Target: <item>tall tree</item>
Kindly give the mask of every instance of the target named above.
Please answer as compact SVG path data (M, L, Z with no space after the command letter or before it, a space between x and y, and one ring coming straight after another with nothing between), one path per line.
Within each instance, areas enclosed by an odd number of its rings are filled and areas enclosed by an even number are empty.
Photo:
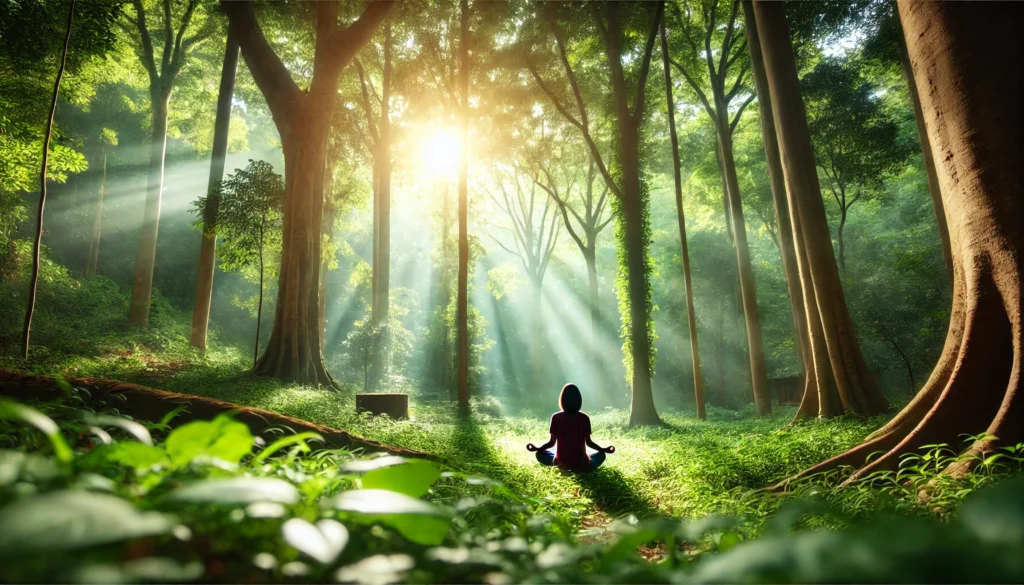
M496 172L491 175L497 178L498 193L487 192L493 203L511 221L512 227L497 226L502 230L511 232L513 243L511 248L499 238L489 235L505 251L519 257L531 286L532 323L531 358L535 384L542 382L548 353L544 350L543 331L543 283L558 238L560 223L557 219L556 203L543 192L537 189L538 183L529 171L517 167L507 174Z
M47 169L54 118L60 91L60 87L66 66L74 19L75 0L69 3L66 27L61 57L52 93L51 103L42 146L42 162L40 172L40 195L37 213L36 231L33 246L33 262L29 293L23 330L22 351L24 359L28 360L31 337L31 327L35 309L40 266L41 244L43 232L44 215L47 192Z
M901 455L932 443L956 444L965 435L978 438L945 470L955 476L971 470L999 445L1011 445L1024 438L1024 377L1024 329L1021 324L1024 313L1024 202L1019 195L1024 187L1024 167L1020 164L1024 130L1024 114L1015 102L1024 90L1024 72L1016 64L1024 60L1024 48L1015 37L1024 9L1017 3L962 4L954 2L900 1L899 9L910 59L937 171L949 229L954 268L953 306L945 346L932 374L917 395L895 418L860 445L801 474L847 465L860 468L848 481L853 481L875 470L896 467Z
M461 143L458 184L458 243L459 257L458 266L456 316L457 342L457 371L456 382L458 403L461 411L467 412L469 405L469 373L468 284L469 262L468 215L468 150L470 105L469 100L469 28L470 16L468 0L460 0L459 74L460 102L459 115Z
M794 334L805 394L809 392L816 392L813 377L807 375L810 352L806 317L794 244L793 226L789 211L785 182L770 94L756 22L750 0L743 0L744 22L751 62L751 70L755 85L768 173L775 216L776 231L774 238L779 247L794 326Z
M237 34L230 28L227 35L226 46L219 87L208 187L208 194L203 212L203 233L200 253L199 270L190 341L193 347L205 349L206 345L216 260L216 229L219 201L217 190L223 177L227 146L235 79L239 50Z
M600 349L599 334L601 319L601 307L598 283L597 260L597 241L600 234L615 218L607 213L609 188L603 179L599 179L597 165L588 154L582 153L587 159L587 170L582 182L577 176L582 165L577 157L564 155L552 161L538 161L539 171L533 178L534 182L543 189L556 204L567 232L582 254L587 268L588 280L588 293L591 322L591 350L593 371L598 378L595 390L603 394L604 382L604 367ZM600 180L603 188L597 189L595 184Z
M618 216L617 235L620 241L619 255L625 268L625 295L629 310L622 315L627 369L632 385L630 425L659 424L660 420L654 404L651 382L653 355L649 263L647 242L649 237L648 196L642 177L641 128L645 117L647 81L659 24L664 8L663 3L657 3L652 11L645 5L631 4L629 13L624 16L622 2L591 4L593 20L600 33L601 47L607 65L611 89L615 139L615 168L607 166L592 135L586 104L566 49L566 39L553 4L545 15L556 44L557 53L570 87L575 114L543 77L530 56L526 63L536 82L562 116L579 130L602 176L614 196L613 203ZM623 65L623 53L639 47L625 46L626 20L648 27L646 37L630 83ZM630 39L637 38L630 29Z
M728 200L725 211L727 223L731 228L733 244L736 251L740 291L746 329L753 392L757 415L763 415L771 413L771 402L768 390L760 318L733 149L733 133L745 109L755 96L747 87L749 64L745 58L745 35L738 25L739 0L724 3L720 0L705 0L700 3L699 16L687 3L685 17L678 5L674 4L675 23L687 49L684 60L670 60L688 83L713 123L716 135L718 158ZM738 97L741 101L736 108L731 105ZM720 46L712 47L720 36ZM704 87L710 90L710 98Z
M824 209L804 107L802 102L794 55L783 5L755 1L754 9L776 127L793 230L794 244L806 316L810 353L805 363L808 377L815 380L814 392L805 392L799 413L829 416L848 411L876 414L885 410L887 405L868 372L853 330L839 276Z
M222 5L238 35L243 57L267 103L281 137L285 163L285 189L283 213L283 246L274 324L266 349L254 368L257 373L298 382L334 385L324 363L320 341L319 286L322 238L323 192L330 118L337 98L338 79L342 70L369 40L392 7L392 2L376 0L370 2L361 16L348 26L341 26L338 19L339 3L328 1L313 4L315 36L312 79L307 91L300 89L280 58L269 44L258 21L251 1L223 1Z
M162 12L155 20L162 25L159 31L151 35L143 0L133 0L135 34L139 39L134 48L148 76L152 118L149 174L141 234L135 269L129 316L130 323L140 326L148 325L162 196L170 98L175 83L192 52L216 31L217 21L209 12L208 5L196 0L188 0L175 28L172 0L162 0ZM158 57L153 41L162 41L162 49ZM129 29L133 25L125 24L124 28ZM200 26L193 26L198 21Z
M694 306L692 284L682 193L681 165L675 119L675 105L665 21L662 17L660 24L660 37L666 93L667 118L670 136L676 207L681 247L681 254L687 310L696 405L698 419L706 419L696 320Z

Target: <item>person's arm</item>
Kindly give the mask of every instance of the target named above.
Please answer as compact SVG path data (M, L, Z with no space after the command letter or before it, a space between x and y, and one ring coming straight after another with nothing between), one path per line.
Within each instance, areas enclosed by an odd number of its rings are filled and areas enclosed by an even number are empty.
M602 452L609 454L613 454L615 451L615 446L610 446L606 448L600 446L594 442L589 434L588 434L586 438L586 444L591 448L597 451Z
M528 443L526 447L528 451L534 452L535 451L548 449L552 447L556 444L556 440L553 434L550 437L549 441L545 443L540 446L536 446L532 443Z

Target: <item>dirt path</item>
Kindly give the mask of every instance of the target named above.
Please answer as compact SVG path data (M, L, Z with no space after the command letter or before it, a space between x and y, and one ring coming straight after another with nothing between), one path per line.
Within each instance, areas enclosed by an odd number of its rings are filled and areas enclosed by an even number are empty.
M195 420L208 420L226 412L235 411L235 419L246 424L253 434L271 442L280 436L274 429L286 429L297 433L309 431L318 433L323 437L327 447L368 452L384 452L416 458L437 459L432 455L414 450L391 446L353 435L344 431L316 424L263 409L248 407L209 398L169 392L134 384L99 378L66 378L71 387L87 390L81 395L91 407L110 407L137 420L156 422L175 409L185 408L174 417L175 425ZM55 400L63 396L59 381L49 376L32 375L0 370L0 395L26 402Z

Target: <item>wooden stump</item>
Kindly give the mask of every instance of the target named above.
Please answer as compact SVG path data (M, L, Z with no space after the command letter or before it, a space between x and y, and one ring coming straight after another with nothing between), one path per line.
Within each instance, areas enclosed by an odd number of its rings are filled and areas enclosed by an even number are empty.
M394 420L403 420L408 419L408 394L404 393L366 393L356 395L356 408L357 412L368 412L376 416L384 413Z

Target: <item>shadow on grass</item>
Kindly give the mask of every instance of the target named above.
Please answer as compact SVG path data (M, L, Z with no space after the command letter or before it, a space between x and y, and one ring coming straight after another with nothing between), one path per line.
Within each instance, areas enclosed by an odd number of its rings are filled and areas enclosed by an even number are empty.
M623 473L617 469L609 467L602 467L593 472L573 474L573 478L580 486L582 493L593 501L596 507L614 518L632 513L641 519L659 515L658 510L648 501L634 490L629 481Z

